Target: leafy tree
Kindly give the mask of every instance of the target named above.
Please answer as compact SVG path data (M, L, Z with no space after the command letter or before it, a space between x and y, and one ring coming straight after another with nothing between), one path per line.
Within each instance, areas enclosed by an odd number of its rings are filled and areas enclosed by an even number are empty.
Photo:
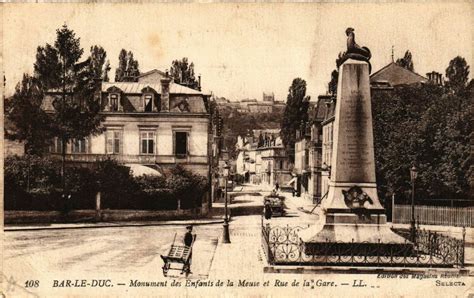
M125 49L122 49L119 54L119 65L116 70L115 75L115 82L131 82L135 81L140 73L139 69L139 65L138 61L134 59L133 53L130 51L127 52Z
M99 78L104 81L108 81L109 80L108 75L109 70L110 72L110 64L108 60L106 60L107 55L105 50L100 46L94 45L96 46L92 46L90 52L91 52L90 57L90 65L92 73L95 78Z
M398 65L411 71L414 71L414 65L412 59L412 55L410 51L408 49L405 53L403 58L399 58L395 63Z
M338 70L340 65L341 65L343 54L341 53L339 53L338 57L335 61L336 65L336 69L331 73L331 79L329 83L328 84L328 91L331 95L335 96L337 93L338 78L339 74Z
M187 57L185 57L180 60L174 60L170 69L170 74L176 83L187 86L192 89L199 90L199 84L195 77L194 66L193 62L189 63Z
M457 93L462 92L466 87L468 81L469 71L469 67L465 59L459 56L457 56L449 62L449 66L446 70L446 77L448 80L445 85L452 90Z
M53 91L58 95L53 95L53 102L54 112L49 114L52 134L62 140L62 164L61 169L62 183L64 188L66 144L75 139L83 139L91 134L95 135L102 132L100 125L103 118L99 114L100 106L94 95L97 89L95 79L97 74L94 70L94 59L90 57L85 62L78 62L84 52L80 45L80 38L76 37L74 31L64 25L61 29L57 29L54 46L47 44L43 47L39 46L37 50L36 61L34 65L35 75L43 87L43 91Z
M208 183L207 179L201 175L195 174L181 166L178 165L171 169L169 176L167 174L167 187L173 191L173 194L180 203L178 204L184 209L194 208L199 207L202 201L202 198L205 193L207 189Z
M395 88L394 92L373 93L374 134L377 180L381 199L393 193L400 197L410 198L410 182L409 169L414 163L420 171L417 180L417 199L467 199L472 197L469 191L469 183L472 172L471 164L470 141L472 134L472 124L473 112L470 108L473 89L472 79L470 84L465 88L465 92L454 93L448 83L446 87L430 84Z
M289 92L281 124L281 132L280 134L288 155L291 161L294 161L294 147L296 139L296 131L300 126L301 122L306 122L308 119L308 110L310 97L306 95L306 83L302 78L297 78L293 80L292 84L289 88Z
M6 117L12 127L6 131L6 137L11 139L25 142L25 151L27 155L33 154L38 155L43 153L49 144L52 134L50 128L49 118L45 111L41 108L42 101L44 97L40 83L37 79L24 73L21 83L17 84L14 95L5 103L5 111Z
M330 94L335 95L337 94L337 90L338 78L339 74L338 70L333 70L333 72L331 74L331 80L328 84L328 90Z

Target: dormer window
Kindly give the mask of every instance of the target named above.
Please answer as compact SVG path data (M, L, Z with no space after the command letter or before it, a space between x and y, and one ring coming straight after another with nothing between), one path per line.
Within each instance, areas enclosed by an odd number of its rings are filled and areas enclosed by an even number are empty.
M144 111L147 112L152 112L153 110L153 94L149 93L144 95Z
M106 103L104 111L117 112L122 112L123 110L122 103L121 105L121 100L122 90L115 86L110 86L106 91L106 95L107 95L106 99Z
M109 97L109 101L110 111L119 111L119 94L115 93L111 93Z

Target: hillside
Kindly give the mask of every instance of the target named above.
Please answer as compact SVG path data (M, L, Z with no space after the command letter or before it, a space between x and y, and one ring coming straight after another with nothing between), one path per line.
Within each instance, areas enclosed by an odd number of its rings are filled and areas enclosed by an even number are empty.
M243 136L254 129L279 129L283 113L282 112L264 113L243 113L234 108L219 106L219 114L223 117L224 121L223 136L224 134L224 145L229 151L231 157L236 157L235 146L238 134L239 135Z

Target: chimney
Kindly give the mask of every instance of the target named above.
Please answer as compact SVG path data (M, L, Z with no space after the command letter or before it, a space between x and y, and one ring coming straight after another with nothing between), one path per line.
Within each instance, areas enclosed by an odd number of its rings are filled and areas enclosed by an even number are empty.
M170 95L169 88L171 80L168 75L168 70L166 70L166 76L160 80L161 84L161 112L169 112L169 107Z
M201 76L199 73L198 78L198 91L201 91Z
M431 72L426 74L428 78L428 81L433 84L438 85L443 85L443 83L442 74L441 74L437 72L433 71Z

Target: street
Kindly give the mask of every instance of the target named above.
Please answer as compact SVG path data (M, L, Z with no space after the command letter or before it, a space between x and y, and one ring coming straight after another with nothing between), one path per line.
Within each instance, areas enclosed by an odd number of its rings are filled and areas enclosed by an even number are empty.
M53 272L57 271L66 272L94 273L99 275L110 272L127 273L142 272L154 272L161 275L161 267L163 263L160 254L166 255L176 234L176 244L181 243L185 232L185 225L156 225L158 226L121 227L85 229L70 229L5 232L4 261L4 272L13 272L18 265L32 267L42 271ZM217 243L222 231L222 224L196 225L193 231L197 236L193 251L192 278L207 278ZM260 231L261 215L249 215L233 217L231 223L231 236L249 234L257 237ZM297 210L295 205L290 204L287 217L273 218L271 224L286 224L291 223L310 224L315 215L310 215ZM238 206L242 202L249 206L262 205L263 196L238 196L232 205ZM170 276L175 273L179 276L179 271L171 271ZM256 190L253 186L245 190Z
M342 284L363 278L368 287L382 291L390 286L390 280L377 278L377 275L344 274L310 273L301 274L289 273L264 273L263 269L265 256L261 248L261 222L276 225L305 226L317 221L319 216L305 212L301 206L308 204L301 198L294 198L287 195L286 203L288 213L286 217L273 218L267 221L262 219L261 214L252 214L232 217L230 224L230 244L221 244L222 224L195 225L193 232L198 236L193 249L192 272L187 278L178 271L170 271L168 277L164 277L161 268L163 264L160 254L167 255L176 233L176 243L182 242L186 225L161 225L132 227L82 228L29 231L10 231L5 233L3 275L10 283L9 291L13 293L32 293L35 289L25 289L25 282L32 279L39 279L40 287L36 290L61 295L66 289L53 287L57 283L68 279L73 281L79 279L95 280L108 279L119 290L122 286L124 291L165 291L158 288L129 288L133 281L181 282L184 286L189 280L195 282L194 294L218 293L215 288L207 289L196 286L200 281L207 280L215 281L220 280L234 282L239 294L255 292L250 283L257 283L261 286L265 281L276 287L281 283L296 281L302 285L305 280L313 280L313 284L297 288L301 293L310 294L316 288L319 293L331 294L331 283ZM262 205L263 196L245 195L235 197L232 207ZM291 287L282 286L279 295L295 294ZM416 279L413 284L429 290L430 283L422 283ZM238 288L239 281L249 282L249 287ZM252 186L247 186L244 190L261 191ZM268 190L263 190L261 194L266 194ZM319 281L320 285L316 286L315 281ZM327 281L327 286L321 285ZM66 290L80 290L75 288ZM265 290L260 287L259 291Z

